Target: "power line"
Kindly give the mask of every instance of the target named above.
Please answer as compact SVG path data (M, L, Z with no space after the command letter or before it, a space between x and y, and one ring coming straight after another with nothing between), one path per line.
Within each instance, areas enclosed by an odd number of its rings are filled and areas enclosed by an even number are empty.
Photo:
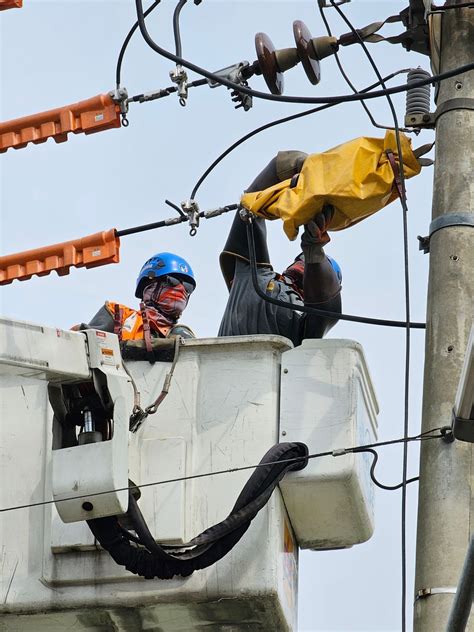
M343 102L340 102L327 104L291 115L271 121L249 132L237 140L216 158L198 179L191 192L190 198L195 199L198 190L205 180L219 163L239 146L251 138L260 133L275 126L289 122L316 113L329 109ZM383 80L388 81L398 75L404 73L408 72L409 69L402 69L389 74ZM366 93L381 84L378 80L377 82L361 90L360 93Z
M410 296L409 273L408 238L408 223L407 219L408 209L406 198L405 179L399 126L395 108L391 98L387 93L387 99L394 121L396 140L400 166L399 173L400 180L399 195L402 208L404 255L404 273L405 295L406 323L405 356L404 397L404 437L408 436L409 426L409 390L410 368L411 335L410 326ZM406 632L406 517L408 453L407 443L404 443L402 477L402 506L401 529L402 567L402 589L401 608L402 632ZM351 30L356 37L375 73L380 81L381 75L376 64L366 46L362 38L340 7L333 0L329 0L331 4ZM385 89L385 85L381 80L381 86Z
M368 93L361 93L345 95L320 97L304 97L275 95L253 90L243 85L232 82L162 48L152 39L146 27L144 17L142 0L135 0L139 27L145 41L150 48L162 56L195 72L217 83L242 93L266 100L279 102L317 104L348 102L370 99L395 94L443 80L474 69L474 63L467 64L458 68L414 82Z
M272 297L268 295L259 287L257 277L257 266L255 248L255 243L252 218L250 215L247 220L247 235L251 273L253 287L258 296L265 301L289 310L311 314L322 317L347 321L382 326L407 328L407 321L400 321L383 319L379 319L339 313L307 306L303 304L293 304ZM426 323L409 322L408 327L415 329L425 329Z
M121 70L123 62L123 59L129 43L139 25L137 20L131 29L124 40L118 58L116 68L116 86L118 90L120 88L121 80ZM151 6L144 12L143 17L145 18L160 4L161 0L155 0Z
M179 0L179 1L175 8L173 15L173 30L175 45L176 56L179 57L182 55L182 48L179 19L181 11L185 4L186 4L187 0Z
M359 92L345 71L339 56L338 52L334 52L335 61L343 78L355 95ZM361 105L365 111L372 125L376 128L394 130L397 128L378 124L375 120L374 116L364 101L360 101ZM323 7L318 1L317 3L321 18L324 24L329 37L334 36L324 12ZM403 131L413 131L411 130L403 129Z
M271 465L290 463L324 457L331 456L336 457L361 452L369 448L382 447L408 442L422 441L432 439L443 439L452 432L450 427L439 427L412 437L403 438L373 443L366 445L323 452L310 454L302 457L296 457L289 459L244 466L174 478L137 485L132 485L125 487L112 489L104 491L64 498L57 500L48 500L20 505L12 506L0 509L0 513L4 513L8 512L75 500L79 498L89 498L122 491L127 491L167 484L192 480L254 469ZM438 432L440 434L431 434Z

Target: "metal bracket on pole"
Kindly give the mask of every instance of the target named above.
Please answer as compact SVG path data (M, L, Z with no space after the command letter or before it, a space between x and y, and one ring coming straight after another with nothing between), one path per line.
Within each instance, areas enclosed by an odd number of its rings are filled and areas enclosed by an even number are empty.
M429 236L418 236L419 244L419 249L423 251L426 255L430 250L430 240L433 234L439 230L447 227L460 226L467 226L474 227L474 213L464 212L466 213L451 213L440 216L430 223L429 232Z
M452 434L453 438L470 443L474 443L474 419L467 419L457 416L453 409L452 416Z
M444 114L450 111L457 110L474 110L474 98L454 98L448 100L444 102L439 106L437 108L433 116L435 123ZM462 87L462 83L458 81L458 82Z
M424 588L419 590L416 594L415 598L415 602L420 599L422 599L438 594L456 594L456 587L434 587L432 588Z

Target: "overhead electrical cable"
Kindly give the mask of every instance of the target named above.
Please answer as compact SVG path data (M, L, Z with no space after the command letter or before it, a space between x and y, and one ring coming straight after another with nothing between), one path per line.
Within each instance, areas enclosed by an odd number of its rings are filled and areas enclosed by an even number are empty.
M174 35L176 56L181 57L182 53L182 49L179 20L181 11L185 4L186 4L187 0L179 0L173 14L173 31Z
M127 49L129 43L139 25L137 20L130 30L125 39L123 43L118 57L116 69L116 86L118 90L120 88L121 80L121 70L124 56ZM143 17L145 18L160 4L161 0L155 0L149 8L144 12Z
M391 486L380 483L375 476L375 469L379 456L376 450L369 448L361 448L360 450L356 450L353 452L367 452L373 454L373 461L370 470L370 476L375 485L384 490L389 491L394 491L402 488L404 484L408 484L419 480L419 476L411 478L396 485Z
M291 115L271 121L249 132L237 140L216 158L200 177L194 186L191 193L190 198L195 199L198 190L205 180L219 163L239 146L251 138L260 133L275 126L289 122L339 105L343 101L339 102L327 104ZM384 77L384 81L388 81L398 75L408 72L409 69L402 69L389 74ZM378 81L360 91L360 93L366 93L381 84Z
M237 84L196 65L189 61L172 53L161 47L152 39L146 27L143 10L142 0L135 0L139 27L145 41L153 50L162 56L195 72L217 83L254 97L277 102L296 103L319 104L357 101L381 97L402 92L443 80L474 69L474 62L431 77L386 89L365 93L319 97L307 97L275 95L253 90L241 84Z
M392 327L406 328L407 324L406 321L379 319L339 313L298 304L292 304L269 296L262 291L258 284L254 234L252 217L247 217L247 238L248 242L251 274L252 282L255 292L265 301L292 311L302 312L336 320L342 320L367 324ZM416 322L409 322L408 326L413 329L425 329L427 324Z
M356 94L359 92L346 73L339 56L338 52L334 52L334 56L336 63L343 78L352 91ZM369 108L365 102L361 101L361 105L367 114L370 121L373 126L380 129L395 130L395 127L378 124ZM321 18L324 24L329 37L333 37L333 34L328 21L325 15L322 5L318 2L318 6ZM411 129L403 128L402 131L407 132L414 132Z
M396 111L392 100L387 92L387 100L394 120L397 149L399 160L399 176L400 180L399 195L402 208L404 255L405 312L406 316L405 359L404 394L404 437L408 437L409 425L409 394L411 337L410 326L410 296L409 273L408 238L408 210L406 198L405 177L399 127ZM405 442L403 452L402 479L402 506L401 529L402 567L402 587L401 610L402 632L406 632L406 548L406 510L407 492L408 446ZM333 0L329 0L331 4L351 30L357 39L382 86L386 88L378 68L360 34L355 28L340 7Z
M451 428L447 426L442 426L411 437L375 442L370 444L305 455L304 457L297 457L267 462L264 466L282 464L332 456L336 458L342 456L353 453L358 453L370 448L384 447L407 442L427 441L433 439L442 439L446 440L451 434ZM255 464L220 470L161 480L137 485L133 484L127 487L111 489L104 491L81 495L81 497L89 498L117 492L130 490L131 491L161 485L174 483L243 471L256 469L263 466L261 464ZM0 508L0 513L4 513L12 511L54 504L57 502L66 502L72 500L77 500L77 497L69 497L58 500L48 500L2 508Z

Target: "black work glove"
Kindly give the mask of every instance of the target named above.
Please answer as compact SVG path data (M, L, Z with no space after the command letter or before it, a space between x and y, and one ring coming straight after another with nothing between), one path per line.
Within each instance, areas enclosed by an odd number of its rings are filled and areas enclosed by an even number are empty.
M320 263L325 256L323 246L329 242L330 238L327 230L334 214L334 207L330 205L326 205L305 227L301 240L301 245L304 255L305 263Z

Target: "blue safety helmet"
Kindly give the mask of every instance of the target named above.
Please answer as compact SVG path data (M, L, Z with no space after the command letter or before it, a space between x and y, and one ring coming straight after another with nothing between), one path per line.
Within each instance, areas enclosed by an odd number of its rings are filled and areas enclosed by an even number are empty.
M334 271L335 272L340 284L342 285L342 272L341 268L335 259L327 255L326 256L327 260L329 261ZM300 260L304 262L304 255L305 254L301 253L295 258L295 262Z
M135 296L142 299L144 287L147 285L147 281L168 275L172 276L176 275L191 283L194 288L196 285L194 275L190 265L181 257L172 253L166 252L156 254L146 261L141 269L137 279Z
M341 268L337 262L331 257L327 255L326 256L327 258L329 262L330 262L333 269L336 274L340 284L342 285L342 272Z

